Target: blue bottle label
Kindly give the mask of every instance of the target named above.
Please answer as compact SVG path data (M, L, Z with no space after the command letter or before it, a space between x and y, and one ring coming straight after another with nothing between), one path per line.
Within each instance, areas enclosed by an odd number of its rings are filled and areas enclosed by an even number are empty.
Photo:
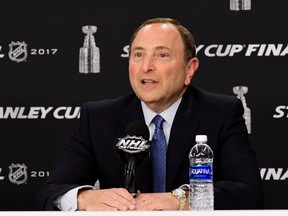
M210 165L203 165L199 166L195 165L190 165L190 180L205 180L212 181L213 179L213 173L212 166Z

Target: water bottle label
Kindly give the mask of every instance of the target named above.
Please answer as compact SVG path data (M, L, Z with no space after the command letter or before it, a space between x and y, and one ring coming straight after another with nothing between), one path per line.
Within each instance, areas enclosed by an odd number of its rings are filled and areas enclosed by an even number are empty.
M190 165L190 180L207 180L212 181L213 179L213 173L212 166L210 165L203 165L199 166L195 165Z

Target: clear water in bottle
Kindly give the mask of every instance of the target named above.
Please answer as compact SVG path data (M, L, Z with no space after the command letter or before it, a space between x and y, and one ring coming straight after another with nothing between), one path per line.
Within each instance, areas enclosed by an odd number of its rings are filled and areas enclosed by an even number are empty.
M196 135L196 144L192 148L189 155L190 165L189 171L190 187L190 199L189 210L214 210L214 199L213 176L213 152L211 148L207 144L207 135Z

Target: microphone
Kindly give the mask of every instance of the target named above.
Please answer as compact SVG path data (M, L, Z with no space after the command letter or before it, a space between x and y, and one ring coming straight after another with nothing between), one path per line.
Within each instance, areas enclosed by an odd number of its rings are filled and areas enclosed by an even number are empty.
M137 193L135 182L135 173L136 167L140 165L150 150L149 130L145 123L141 121L131 121L128 125L125 131L125 136L122 138L118 138L118 139L114 146L125 166L124 174L125 182L125 188L130 192L133 197L135 197Z

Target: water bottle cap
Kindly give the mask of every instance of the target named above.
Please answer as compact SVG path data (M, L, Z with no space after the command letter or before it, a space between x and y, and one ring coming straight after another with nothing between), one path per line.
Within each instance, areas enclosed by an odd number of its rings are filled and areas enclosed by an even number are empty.
M205 135L196 135L196 140L195 138L196 142L207 142L207 136Z

